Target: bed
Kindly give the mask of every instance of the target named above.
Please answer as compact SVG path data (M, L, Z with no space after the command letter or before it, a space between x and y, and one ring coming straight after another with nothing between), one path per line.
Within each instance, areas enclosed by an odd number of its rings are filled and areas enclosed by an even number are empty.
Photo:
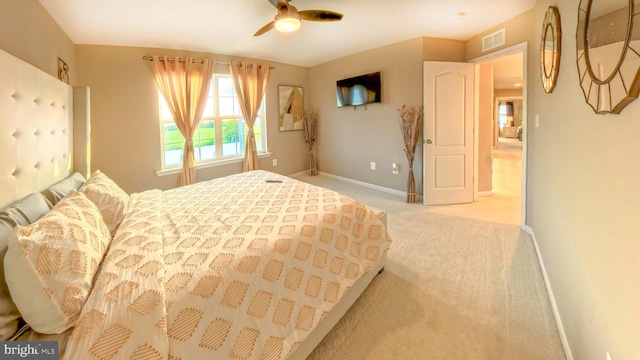
M0 54L4 85L11 84L11 99L40 99L31 103L0 99L0 111L15 114L11 123L0 122L0 136L10 140L1 160L0 182L5 190L0 197L0 206L12 231L4 239L0 228L0 255L4 259L0 299L0 334L3 340L57 340L65 359L186 359L209 358L267 359L304 359L344 314L382 268L392 241L387 234L385 213L338 193L266 171L252 171L166 191L152 190L127 195L113 180L98 170L88 175L84 157L73 157L73 147L88 140L74 138L72 89L8 54ZM46 107L41 116L19 118L19 106L32 107ZM39 150L36 155L23 155L37 142ZM86 175L73 172L80 167ZM36 76L40 85L30 81Z

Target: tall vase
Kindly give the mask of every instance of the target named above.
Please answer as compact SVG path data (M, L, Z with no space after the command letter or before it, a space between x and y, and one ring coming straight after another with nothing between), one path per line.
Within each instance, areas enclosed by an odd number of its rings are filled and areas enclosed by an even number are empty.
M309 147L310 153L309 152L310 160L310 165L309 172L309 176L313 176L317 175L316 162L312 146Z
M407 186L407 203L415 203L416 201L416 188L414 175L413 170L413 159L409 160L409 168Z

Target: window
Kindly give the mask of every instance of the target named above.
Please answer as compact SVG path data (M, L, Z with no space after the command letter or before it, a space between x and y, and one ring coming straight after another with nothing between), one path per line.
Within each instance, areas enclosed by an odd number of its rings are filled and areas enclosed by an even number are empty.
M513 103L507 102L500 102L498 109L498 119L500 127L507 126L513 126Z
M502 127L506 125L507 121L507 106L502 104L500 104L499 107L499 126Z
M193 137L195 159L197 164L209 163L236 158L242 158L244 154L244 143L246 136L245 124L236 95L233 80L230 75L215 74L212 80L205 109L200 123ZM161 93L159 91L162 156L162 169L181 167L184 147L184 139L174 122L168 107ZM266 138L265 102L263 98L254 126L254 131L258 153L267 153Z

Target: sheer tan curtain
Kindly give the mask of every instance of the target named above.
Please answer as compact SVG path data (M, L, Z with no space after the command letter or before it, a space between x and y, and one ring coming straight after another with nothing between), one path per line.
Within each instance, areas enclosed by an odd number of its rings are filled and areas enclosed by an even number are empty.
M243 166L243 171L248 171L258 169L258 162L256 142L253 128L264 94L270 73L270 68L268 65L250 64L243 62L230 61L230 69L234 82L237 96L247 129L247 136L245 142L245 152Z
M185 59L171 58L156 55L148 58L148 62L158 86L163 96L178 128L185 140L182 170L180 180L180 186L196 183L196 174L194 150L192 139L200 121L204 110L213 73L214 59L195 60L189 56Z

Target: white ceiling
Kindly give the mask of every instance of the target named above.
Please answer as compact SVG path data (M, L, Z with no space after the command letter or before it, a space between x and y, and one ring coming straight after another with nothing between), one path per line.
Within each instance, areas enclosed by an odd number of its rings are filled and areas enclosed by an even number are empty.
M508 55L491 61L493 68L493 85L494 89L515 89L522 88L523 84L523 75L524 71L523 66L523 53L515 53L517 54Z
M266 0L39 0L75 44L113 45L188 50L262 59L308 67L362 51L421 36L466 40L533 7L537 0L296 0L290 2L300 10L322 9L344 13L343 21L323 23L305 21L299 31L286 34L272 30L259 37L252 36L262 26L273 20L277 10Z

